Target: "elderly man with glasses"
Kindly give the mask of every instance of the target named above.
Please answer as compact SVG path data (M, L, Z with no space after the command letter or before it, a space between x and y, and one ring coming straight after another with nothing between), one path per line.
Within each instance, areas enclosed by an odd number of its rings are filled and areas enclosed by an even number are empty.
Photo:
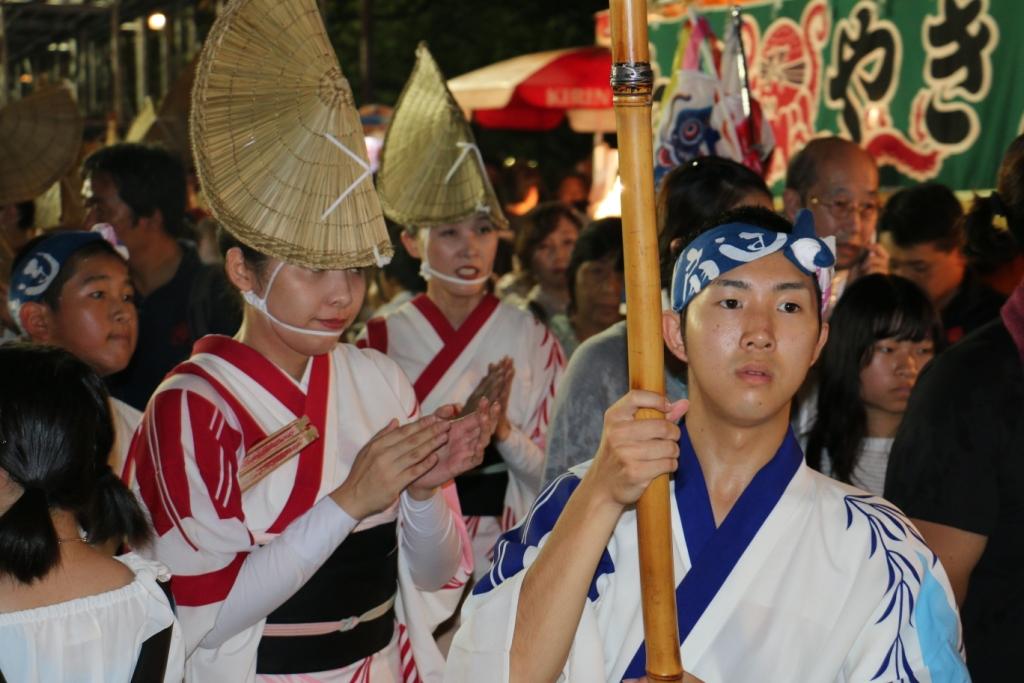
M817 233L820 237L835 236L837 245L837 274L832 297L837 297L848 283L861 276L872 273L889 273L889 254L877 242L876 229L880 205L878 197L879 175L874 159L854 142L837 137L814 139L792 158L787 169L786 185L783 197L786 214L792 221L801 208L812 210Z

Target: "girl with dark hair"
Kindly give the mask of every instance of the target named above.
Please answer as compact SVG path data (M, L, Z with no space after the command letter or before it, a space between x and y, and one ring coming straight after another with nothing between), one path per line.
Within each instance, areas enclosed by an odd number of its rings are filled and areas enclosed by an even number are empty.
M873 274L852 283L835 307L830 323L830 334L819 363L819 379L815 417L806 438L806 456L809 465L843 482L857 486L876 495L882 495L889 452L918 375L935 353L943 338L940 320L934 308L923 291L910 281L902 277Z
M124 247L117 245L112 229L107 226L94 231L66 231L38 237L25 245L14 261L9 288L8 308L21 333L29 341L62 347L85 362L100 376L105 378L126 368L135 350L138 336L138 316L134 303L134 291ZM110 465L121 476L132 435L141 418L141 412L117 399L111 397L110 402L116 440L110 454Z
M182 638L167 597L156 581L167 576L163 567L130 554L112 558L97 546L124 538L137 545L147 542L151 532L138 502L107 465L113 434L107 396L101 380L83 362L56 348L12 344L0 349L0 482L0 644L0 680L17 681L181 681L183 674Z

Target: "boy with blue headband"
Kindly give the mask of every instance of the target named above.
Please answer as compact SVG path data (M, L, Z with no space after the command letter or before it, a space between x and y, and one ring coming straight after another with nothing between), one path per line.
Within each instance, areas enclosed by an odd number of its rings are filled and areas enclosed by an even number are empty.
M24 245L14 260L8 287L7 310L24 337L32 342L60 346L88 364L100 377L107 377L124 369L128 364L136 347L138 331L138 317L134 302L134 290L128 269L127 250L118 244L110 227L101 225L94 231L63 231L36 238ZM118 399L110 398L111 412L115 429L115 445L109 463L120 476L132 434L141 418L141 413Z
M828 336L821 315L834 262L832 246L815 236L809 212L799 216L795 226L767 210L748 208L728 213L681 251L672 281L672 310L664 314L663 337L670 351L688 364L689 402L668 403L659 395L633 390L606 412L603 438L594 459L555 479L540 496L526 520L499 540L491 572L478 584L463 610L463 625L451 648L447 672L449 681L615 681L643 679L645 668L635 510L634 504L655 476L672 472L673 553L682 661L689 681L966 681L958 618L945 572L904 515L889 503L809 470L789 426L790 403ZM666 420L634 420L640 407L666 411Z

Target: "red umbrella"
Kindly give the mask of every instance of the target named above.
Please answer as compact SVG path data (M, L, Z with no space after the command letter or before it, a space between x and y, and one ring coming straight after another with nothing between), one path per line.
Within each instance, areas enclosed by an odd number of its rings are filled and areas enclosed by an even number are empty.
M611 63L610 51L607 47L594 46L550 51L524 55L488 66L449 80L448 86L458 103L479 125L489 128L540 131L554 129L568 116L571 128L579 132L603 132L616 130L609 78Z

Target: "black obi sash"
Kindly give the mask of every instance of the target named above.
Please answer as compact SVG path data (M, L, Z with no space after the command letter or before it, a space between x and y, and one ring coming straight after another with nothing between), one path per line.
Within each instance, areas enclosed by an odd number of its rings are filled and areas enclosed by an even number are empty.
M349 617L357 617L390 600L397 590L398 573L397 522L390 522L350 535L298 592L268 616L267 624L297 624L340 621ZM394 635L394 606L383 615L370 621L361 623L351 630L312 636L263 636L259 643L257 657L257 674L300 674L340 669L379 651L388 645Z
M501 517L504 512L504 502L509 476L503 459L492 441L485 449L483 461L476 467L454 478L462 513L467 516L488 516Z

